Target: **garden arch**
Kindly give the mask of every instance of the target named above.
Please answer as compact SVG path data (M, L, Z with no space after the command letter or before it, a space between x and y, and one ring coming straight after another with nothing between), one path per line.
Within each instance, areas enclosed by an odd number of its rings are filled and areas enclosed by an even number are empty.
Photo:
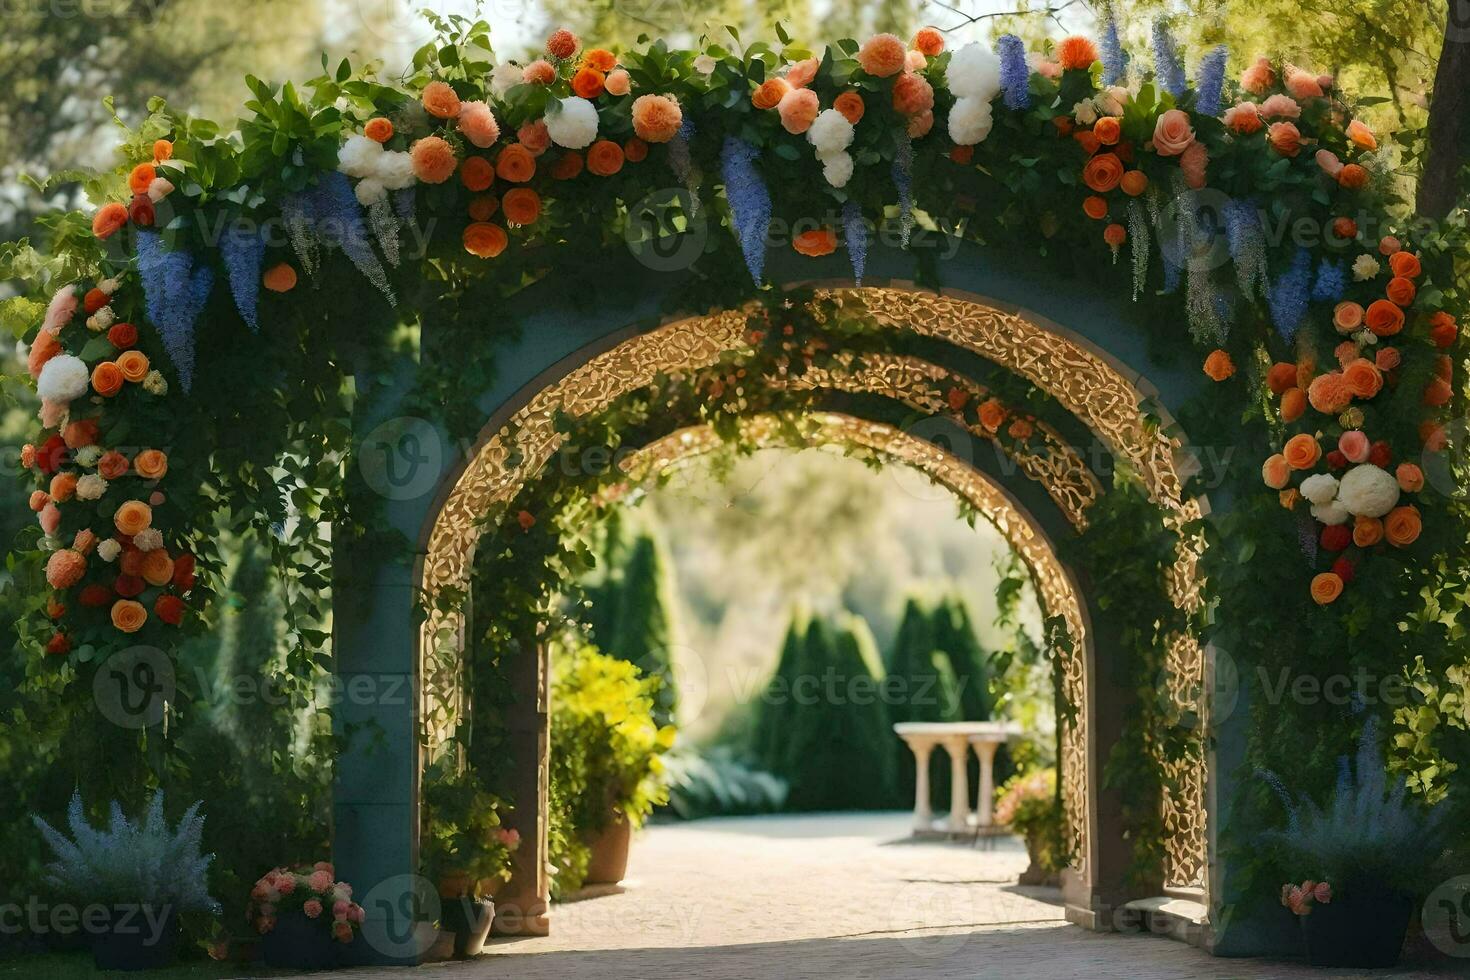
M385 881L416 868L418 775L459 711L457 679L464 642L462 614L441 607L416 625L409 615L417 597L464 592L485 512L515 496L557 450L556 414L587 415L661 374L704 367L741 344L746 313L734 308L706 315L667 318L651 330L644 310L606 317L571 350L547 350L546 341L567 331L539 333L534 316L514 360L518 386L502 385L479 400L488 422L462 458L440 459L432 491L398 503L402 523L419 517L420 556L414 568L378 568L372 613L360 621L339 619L336 639L341 672L387 671L404 676L416 694L411 703L341 718L345 730L361 722L387 739L355 742L339 763L335 836L338 861L363 882ZM894 277L883 286L840 287L785 277L786 288L815 286L817 298L857 311L885 329L918 333L972 353L1040 387L1078 420L1112 458L1125 461L1142 476L1153 497L1181 524L1200 515L1200 502L1186 499L1167 404L1181 398L1196 380L1148 361L1117 311L1073 289L1036 279L1025 269L973 245L955 243L964 260L943 266L957 282L936 292ZM1122 726L1130 694L1099 667L1109 642L1091 628L1085 585L1058 561L1051 542L1086 525L1086 510L1102 490L1096 474L1058 431L1046 429L1041 452L1008 468L962 461L930 442L869 420L832 421L821 427L835 441L853 442L861 431L881 456L927 460L921 468L1017 534L1034 577L1054 583L1038 593L1062 610L1083 641L1062 674L1083 707L1060 747L1067 816L1080 851L1067 877L1068 916L1079 924L1108 929L1113 909L1134 897L1124 882L1128 857L1116 799L1102 788L1102 765ZM1170 775L1175 791L1166 797L1167 858L1158 884L1204 900L1212 826L1207 822L1204 745L1194 764ZM933 386L946 367L894 356L838 377L806 378L805 385L876 392L934 419L946 414ZM547 741L545 657L525 656L514 684L522 699L512 735L539 764L519 772L511 794L519 801L544 800ZM404 453L398 442L407 432L425 438L423 423L394 416L409 383L401 378L364 401L362 459ZM1197 643L1180 636L1171 656L1172 696L1187 703L1198 693L1207 667ZM664 466L704 445L698 429L648 447L633 465ZM545 907L544 871L514 883L501 903L534 917ZM1197 602L1193 546L1182 548L1169 588L1180 604ZM544 808L521 805L522 837L544 841ZM1165 388L1155 388L1134 365L1145 363ZM1064 314L1075 330L1030 307ZM874 251L877 266L903 260ZM539 316L558 315L554 303Z

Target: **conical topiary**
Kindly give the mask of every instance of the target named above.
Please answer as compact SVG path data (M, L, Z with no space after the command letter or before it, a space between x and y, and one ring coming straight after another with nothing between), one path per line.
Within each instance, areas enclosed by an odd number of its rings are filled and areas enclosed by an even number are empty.
M810 622L809 614L803 609L797 609L793 614L784 637L777 665L756 706L754 749L757 758L764 767L774 770L780 767L796 707L792 699L792 685L800 668Z

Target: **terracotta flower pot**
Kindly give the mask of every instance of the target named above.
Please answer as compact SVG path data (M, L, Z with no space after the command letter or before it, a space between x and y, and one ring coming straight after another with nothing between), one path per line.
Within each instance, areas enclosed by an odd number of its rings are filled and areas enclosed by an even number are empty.
M1301 917L1309 963L1315 967L1385 968L1395 965L1399 959L1414 906L1411 896L1399 893L1383 892L1351 895L1323 904L1314 904L1310 913Z
M464 959L478 955L483 949L494 919L494 904L487 899L472 899L466 896L445 903L441 919L443 927L454 934L452 956L456 959Z
M623 815L619 814L606 827L589 841L591 852L584 884L591 885L616 884L625 878L630 850L632 829L630 824Z

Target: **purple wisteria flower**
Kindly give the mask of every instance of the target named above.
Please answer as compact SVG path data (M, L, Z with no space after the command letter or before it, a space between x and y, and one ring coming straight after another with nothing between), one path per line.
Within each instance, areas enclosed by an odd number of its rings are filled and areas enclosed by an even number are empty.
M1127 57L1123 49L1115 17L1109 8L1104 30L1101 55L1104 68L1102 79L1104 85L1120 84L1126 74L1127 66Z
M1214 48L1201 60L1197 83L1197 111L1209 116L1217 116L1220 112L1224 78L1228 55L1227 46L1219 45Z
M188 393L192 388L195 360L195 325L207 302L214 283L214 274L208 266L194 266L194 257L187 251L166 249L159 233L140 230L136 240L138 267L145 295L145 307L149 320L158 331L166 352L175 368L182 388Z
M1307 311L1310 297L1311 273L1311 254L1304 248L1299 248L1289 268L1279 276L1270 291L1268 300L1273 322L1282 338L1288 342L1292 341Z
M1155 75L1157 83L1177 100L1182 98L1188 89L1183 66L1176 41L1162 18L1154 21L1152 32L1152 45L1155 61Z
M1028 63L1024 41L1015 35L1006 33L997 40L997 53L1000 60L1000 76L1005 105L1012 110L1024 110L1029 108L1031 103L1029 91L1030 67Z
M1345 294L1347 285L1347 272L1343 264L1324 259L1318 264L1310 298L1316 302L1330 302L1335 303L1341 300Z
M262 263L265 251L265 240L260 231L243 223L235 223L227 231L220 241L221 258L225 266L232 296L238 311L254 333L259 331L257 312Z
M739 138L726 136L722 146L721 173L734 227L748 269L755 283L760 286L762 281L772 203L769 191L756 165L759 153L755 146Z
M867 227L862 215L861 209L855 200L849 199L843 204L842 215L845 242L851 264L856 285L861 285L865 270L868 247Z

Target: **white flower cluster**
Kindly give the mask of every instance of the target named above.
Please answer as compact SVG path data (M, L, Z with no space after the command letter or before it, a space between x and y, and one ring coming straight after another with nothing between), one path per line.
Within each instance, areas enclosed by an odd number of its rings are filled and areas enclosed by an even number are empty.
M1073 106L1072 115L1077 124L1085 126L1093 125L1101 116L1121 116L1130 97L1130 93L1125 87L1115 85L1105 89L1095 97L1079 101Z
M38 394L42 400L60 405L68 404L88 391L90 374L85 363L74 355L58 354L47 361L41 370L37 383Z
M101 498L107 491L109 487L108 481L100 475L95 473L90 473L82 476L78 479L75 492L78 498L85 500L96 500ZM99 554L103 546L109 543L118 544L109 537L99 544Z
M1352 266L1353 277L1357 281L1364 281L1371 280L1379 274L1381 267L1379 262L1370 255L1362 254L1355 259Z
M577 95L561 100L560 111L546 114L545 121L548 135L554 144L570 149L581 149L591 144L597 135L599 122L595 104Z
M1365 462L1348 471L1341 480L1327 474L1315 474L1305 479L1299 488L1302 495L1312 503L1311 512L1316 519L1327 525L1343 524L1353 517L1377 518L1386 515L1397 505L1400 495L1400 488L1394 476L1376 465Z
M168 391L168 382L157 369L148 371L142 383L144 390L153 395L158 396L166 395Z
M97 555L105 562L112 562L118 557L122 549L120 543L113 538L106 538L99 542L97 546Z
M163 547L163 541L161 532L155 528L150 527L143 530L134 535L133 544L141 551L145 553Z
M511 62L503 62L494 69L490 78L490 90L496 98L503 99L511 88L522 83L523 79L523 68Z
M116 319L115 315L110 305L103 305L87 318L86 323L87 328L94 333L103 331L112 326Z
M407 152L385 150L381 143L359 134L354 134L348 138L339 151L338 170L348 176L358 178L355 193L360 203L367 207L384 199L388 191L410 187L415 181L411 157Z
M823 165L823 175L831 186L841 189L850 179L854 170L854 163L847 149L854 139L855 131L851 122L838 110L829 108L819 114L808 129L807 137L814 147L816 157Z
M962 146L973 146L987 138L993 125L991 102L1000 91L1000 62L994 53L977 42L971 42L953 54L946 73L948 87L957 100L949 113L948 126L949 134L953 142Z

